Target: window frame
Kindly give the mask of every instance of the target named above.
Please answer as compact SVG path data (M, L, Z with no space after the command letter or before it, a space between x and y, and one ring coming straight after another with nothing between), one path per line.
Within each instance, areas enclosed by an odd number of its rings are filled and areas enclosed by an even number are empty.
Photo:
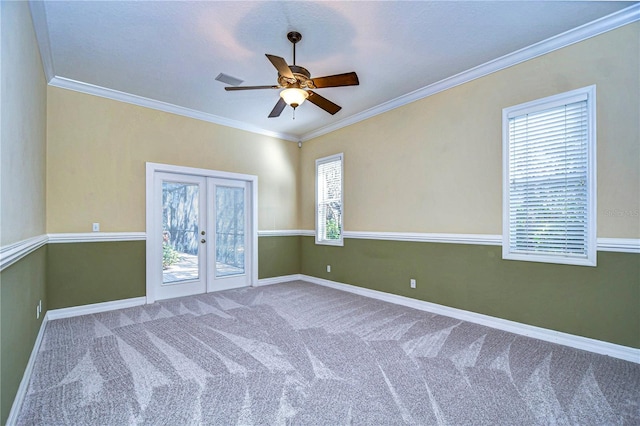
M344 246L344 160L344 154L342 153L332 155L316 159L315 162L315 242L317 245ZM320 165L333 162L340 161L340 200L341 210L339 228L340 226L340 235L339 239L332 240L324 238L320 235L319 218L319 209L320 205L319 194L319 177L318 173Z
M503 109L502 117L503 133L503 210L502 259L513 260L584 266L597 266L597 197L596 140L596 85L586 87L550 96ZM509 122L510 118L537 112L577 102L586 97L587 121L587 152L586 167L587 173L586 189L587 193L586 210L586 257L573 256L566 254L541 253L533 251L514 250L510 244L510 141Z

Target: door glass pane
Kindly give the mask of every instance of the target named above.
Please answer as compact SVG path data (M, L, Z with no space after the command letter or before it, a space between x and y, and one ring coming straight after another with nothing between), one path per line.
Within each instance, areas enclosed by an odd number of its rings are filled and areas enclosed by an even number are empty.
M244 274L245 270L244 256L245 246L245 235L244 188L217 186L215 198L216 206L216 277L220 277L240 274Z
M199 185L191 183L163 182L162 187L163 221L163 236L162 240L163 256L163 283L172 283L189 280L195 280L199 278L198 250L199 246L199 233L198 211L199 203Z

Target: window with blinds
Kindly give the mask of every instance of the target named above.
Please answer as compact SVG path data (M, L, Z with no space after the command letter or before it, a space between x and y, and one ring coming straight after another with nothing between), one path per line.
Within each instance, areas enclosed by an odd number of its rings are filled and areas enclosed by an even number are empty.
M316 244L343 245L343 227L342 223L343 209L343 181L342 177L343 171L343 153L332 156L323 158L316 160Z
M523 104L503 110L504 155L503 248L503 258L510 259L592 266L596 266L595 151L595 86L586 88Z

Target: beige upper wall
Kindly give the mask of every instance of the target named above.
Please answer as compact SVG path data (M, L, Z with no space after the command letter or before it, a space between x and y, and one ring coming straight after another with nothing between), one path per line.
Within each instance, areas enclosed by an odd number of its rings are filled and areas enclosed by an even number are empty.
M355 231L419 232L501 234L502 162L501 110L505 107L589 85L597 85L598 167L598 237L640 238L640 222L635 214L640 208L640 23L634 23L429 97L304 143L301 150L293 143L128 104L52 87L48 88L47 137L47 232L90 232L92 222L100 222L102 231L143 231L145 227L145 161L149 161L259 175L259 229L314 229L314 159L339 152L345 152L345 230Z
M5 245L45 233L45 216L46 102L46 83L28 4L27 2L3 2L1 6L1 97L0 113L1 117L0 164L0 245Z
M99 222L102 232L124 232L145 231L145 162L152 162L248 174L258 176L259 230L297 229L297 177L300 150L294 143L168 113L54 87L49 87L47 107L47 232L52 233L75 232L91 232L92 222Z
M345 154L344 228L348 231L364 231L502 234L502 153L501 114L503 108L593 84L597 85L597 137L598 237L640 238L640 221L637 213L640 208L640 22L623 27L459 86L304 143L301 156L301 229L314 229L314 162L316 158L340 152ZM372 90L363 85L357 90Z

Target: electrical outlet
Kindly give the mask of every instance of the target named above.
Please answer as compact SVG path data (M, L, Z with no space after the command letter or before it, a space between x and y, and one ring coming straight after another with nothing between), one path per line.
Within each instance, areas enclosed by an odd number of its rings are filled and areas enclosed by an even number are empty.
M99 232L100 230L100 224L98 223L93 223L92 228L93 232Z
M416 288L416 280L414 279L410 279L410 287L414 289Z
M331 271L331 265L327 265L326 269L329 274Z

